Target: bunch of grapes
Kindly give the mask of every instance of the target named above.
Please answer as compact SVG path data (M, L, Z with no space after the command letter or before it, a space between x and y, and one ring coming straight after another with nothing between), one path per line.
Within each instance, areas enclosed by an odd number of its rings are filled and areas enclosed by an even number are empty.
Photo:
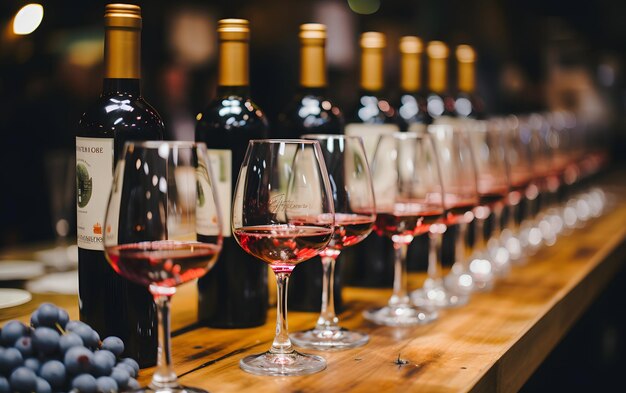
M31 328L17 321L8 321L0 331L0 393L23 392L50 393L54 392L109 393L138 389L139 385L136 379L139 369L137 362L130 358L121 358L124 348L124 343L119 337L110 336L101 341L98 333L85 323L78 321L70 321L68 312L50 303L43 303L31 316Z

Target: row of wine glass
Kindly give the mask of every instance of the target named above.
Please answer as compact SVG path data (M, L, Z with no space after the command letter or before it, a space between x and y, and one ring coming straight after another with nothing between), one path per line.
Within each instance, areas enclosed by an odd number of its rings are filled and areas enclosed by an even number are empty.
M327 366L323 357L296 352L293 345L324 350L346 349L366 344L370 338L365 333L341 328L334 308L332 285L335 261L342 249L361 242L372 230L393 240L395 252L393 293L386 306L364 311L366 320L389 326L409 326L434 321L442 308L465 305L474 290L490 290L497 278L507 274L512 264L520 264L543 244L552 245L560 233L578 226L602 212L606 198L602 190L580 188L590 176L603 167L607 158L599 151L589 151L578 140L576 121L566 113L518 117L513 116L481 120L446 120L429 126L422 132L387 133L376 136L376 149L370 161L361 137L336 135L305 135L303 139L251 140L239 174L231 212L232 232L242 248L270 266L277 279L277 333L269 351L241 359L240 366L244 371L264 375L301 375L321 371ZM159 361L149 389L163 391L182 391L171 365L169 330L169 300L178 285L204 275L214 264L222 246L222 224L209 155L204 144L180 142L128 142L117 166L105 222L104 244L109 261L119 274L149 288L158 306L161 323ZM289 335L287 325L287 283L296 265L320 254L324 272L321 314L314 329ZM425 234L429 237L428 277L422 287L409 293L406 264L407 248L416 236ZM441 238L453 226L456 230L454 265L444 271L441 264ZM467 228L473 224L474 242L467 242Z

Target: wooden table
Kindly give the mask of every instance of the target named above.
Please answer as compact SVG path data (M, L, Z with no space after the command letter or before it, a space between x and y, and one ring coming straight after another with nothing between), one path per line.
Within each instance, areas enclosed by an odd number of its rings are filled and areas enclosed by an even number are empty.
M347 328L367 331L371 337L370 343L359 349L331 353L312 351L325 357L329 363L327 369L317 374L299 377L266 377L250 375L239 369L238 362L242 357L268 349L273 339L275 312L270 310L267 324L263 327L241 330L221 330L193 326L196 312L196 295L194 285L183 286L174 300L173 328L178 330L173 341L173 355L176 370L184 384L202 387L213 392L275 392L413 391L428 392L513 392L519 389L623 265L626 259L626 178L620 176L610 189L616 198L610 212L571 234L560 238L555 246L543 249L523 266L517 266L507 278L499 281L492 292L476 294L467 306L442 312L440 319L431 324L410 328L393 328L376 326L364 321L361 315L363 309L384 303L390 294L389 290L346 288L344 292L348 310L341 315L342 324ZM77 317L76 297L36 295L29 304L0 312L0 322L13 317L27 320L27 315L42 301L52 301L69 309L73 318ZM315 324L316 314L291 312L289 318L291 331L309 328ZM146 383L150 378L151 370L143 370L140 380ZM414 283L424 278L417 275L411 278Z

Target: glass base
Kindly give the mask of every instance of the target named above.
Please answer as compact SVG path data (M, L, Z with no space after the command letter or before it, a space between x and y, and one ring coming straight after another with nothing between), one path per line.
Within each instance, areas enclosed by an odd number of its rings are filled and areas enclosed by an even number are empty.
M171 388L159 388L149 386L135 390L130 390L125 392L140 393L208 393L207 391L202 389L190 387L182 386Z
M304 354L294 351L286 354L278 354L267 352L260 354L248 356L240 360L240 365L241 369L249 373L258 375L279 376L291 376L304 375L316 373L325 369L327 364L325 359L319 356Z
M486 253L480 252L470 258L469 267L469 273L471 274L473 282L473 290L482 292L489 291L493 288L495 279L494 272L495 271L494 264Z
M427 289L423 288L413 291L410 296L412 303L418 307L429 308L450 308L463 306L469 302L469 294L456 294L441 287L442 288L437 288Z
M394 306L389 306L367 310L363 314L364 318L372 322L380 325L400 327L405 326L412 326L432 322L438 318L438 312L434 310L429 310L416 307L410 305Z
M351 331L341 328L336 330L326 329L313 329L306 331L296 332L290 335L291 341L297 346L319 350L340 350L354 348L364 345L370 340L367 334L355 331Z

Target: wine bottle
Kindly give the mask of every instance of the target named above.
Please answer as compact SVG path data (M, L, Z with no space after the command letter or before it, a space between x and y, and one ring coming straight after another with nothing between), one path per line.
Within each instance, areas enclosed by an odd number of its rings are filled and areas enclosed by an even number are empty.
M312 23L300 25L300 77L299 88L294 98L285 110L279 116L279 127L281 136L287 138L298 138L305 133L344 134L344 119L341 111L327 95L327 78L325 48L326 36L326 26L322 24Z
M427 125L431 123L432 119L427 112L425 96L422 91L421 74L421 57L423 53L423 42L416 36L405 36L400 39L399 47L400 55L400 94L396 104L398 111L400 130L422 133L426 132ZM409 271L426 271L428 263L429 239L427 234L422 234L414 238L407 251L407 267Z
M371 164L380 135L386 133L399 131L397 115L395 110L387 99L383 97L384 87L383 51L386 45L386 38L384 34L377 32L366 32L361 35L361 64L360 93L358 103L353 115L352 122L346 125L345 131L346 135L354 135L363 137L368 160ZM342 251L342 269L345 283L349 285L367 287L391 287L393 282L393 244L390 239L372 232L363 242Z
M469 118L480 119L484 118L484 106L483 101L480 96L475 93L475 68L476 54L473 48L468 45L458 45L455 52L457 60L458 90L455 99L454 107L456 117L461 118Z
M279 117L283 138L298 138L307 133L326 134L342 134L344 130L344 122L341 110L327 97L327 76L325 50L326 34L326 26L322 24L311 23L300 25L300 79L299 88L293 100ZM321 260L318 256L311 261L297 266L289 280L293 283L289 287L289 309L301 311L319 312L321 305L322 281L323 272ZM340 262L338 260L334 283L334 301L336 310L342 310Z
M77 191L77 227L79 254L79 301L80 319L93 327L103 337L114 335L124 339L126 355L135 358L143 368L156 364L157 338L156 308L152 297L146 288L132 283L118 275L108 264L104 254L102 239L103 224L108 197L113 177L113 167L127 140L163 140L164 128L163 123L157 112L142 98L140 88L140 56L141 10L139 6L123 4L108 4L105 9L105 42L104 53L105 71L102 94L93 107L81 116L76 139Z
M238 245L231 233L230 214L233 190L250 139L266 138L268 133L268 123L263 112L250 98L248 63L250 30L248 21L241 19L223 19L218 22L219 52L217 97L197 117L195 139L207 145L217 180L220 208L222 212L224 241L222 251L214 268L198 281L199 298L198 311L200 324L221 328L240 328L258 326L266 322L268 299L267 267L256 260Z
M446 44L440 41L432 41L427 45L428 67L428 81L427 108L428 113L435 123L448 122L455 116L454 99L448 92L448 63L449 50Z
M423 48L422 40L414 36L405 36L400 39L399 51L401 56L400 63L400 95L396 105L398 109L398 115L401 131L414 131L419 133L426 132L425 127L433 121L428 113L425 96L422 91L421 75L422 73L421 67Z

